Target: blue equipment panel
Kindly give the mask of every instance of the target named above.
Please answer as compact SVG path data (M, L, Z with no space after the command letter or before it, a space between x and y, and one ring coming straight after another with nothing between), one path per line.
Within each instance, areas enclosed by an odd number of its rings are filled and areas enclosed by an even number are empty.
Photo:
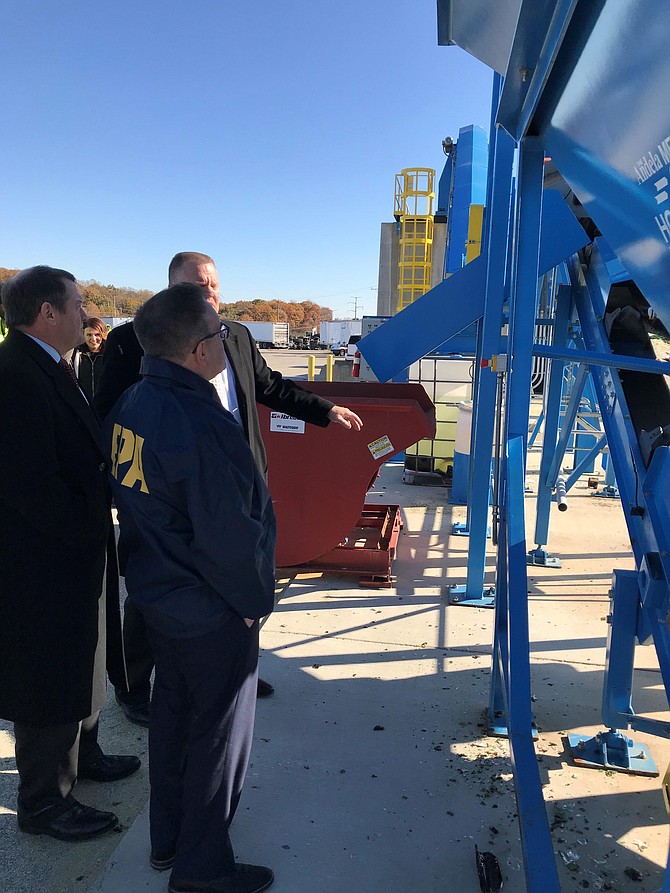
M667 39L670 29L670 4L635 0L623 0L617 3L605 3L587 39L580 57L576 59L547 124L545 144L556 164L666 327L670 328L670 103L670 56Z
M486 195L488 148L486 132L480 126L471 125L460 129L456 150L456 157L453 181L453 192L449 217L449 226L448 249L445 259L445 275L455 273L464 266L469 222L470 205L474 204L485 205ZM439 186L442 188L442 177Z

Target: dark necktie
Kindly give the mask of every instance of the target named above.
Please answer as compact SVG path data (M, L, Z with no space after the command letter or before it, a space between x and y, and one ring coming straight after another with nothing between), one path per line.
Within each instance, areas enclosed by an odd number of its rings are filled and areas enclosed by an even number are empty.
M64 357L61 357L59 361L59 365L65 370L72 382L80 393L82 393L76 375L72 366Z

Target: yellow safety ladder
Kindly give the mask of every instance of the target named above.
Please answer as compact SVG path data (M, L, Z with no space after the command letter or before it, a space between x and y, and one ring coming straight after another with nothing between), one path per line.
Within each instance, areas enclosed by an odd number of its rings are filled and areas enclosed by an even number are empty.
M398 300L396 312L399 312L430 289L431 277L432 249L433 237L433 218L434 184L435 170L415 167L404 169L395 177L395 198L394 215L400 226L399 243Z

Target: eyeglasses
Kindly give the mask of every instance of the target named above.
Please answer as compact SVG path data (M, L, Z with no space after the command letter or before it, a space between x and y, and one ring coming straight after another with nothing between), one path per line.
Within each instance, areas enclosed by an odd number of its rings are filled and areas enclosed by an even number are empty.
M227 326L222 322L218 330L205 336L198 341L192 351L192 354L195 354L200 344L205 341L216 337L220 337L222 341L226 340L229 334L229 330Z

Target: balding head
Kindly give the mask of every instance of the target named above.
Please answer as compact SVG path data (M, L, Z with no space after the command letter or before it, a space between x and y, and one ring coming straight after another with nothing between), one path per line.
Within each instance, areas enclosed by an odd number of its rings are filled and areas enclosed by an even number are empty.
M217 270L213 260L207 255L196 252L180 252L174 256L168 268L169 286L187 283L198 286L203 289L203 295L211 305L218 312L220 303L219 288L219 279Z

